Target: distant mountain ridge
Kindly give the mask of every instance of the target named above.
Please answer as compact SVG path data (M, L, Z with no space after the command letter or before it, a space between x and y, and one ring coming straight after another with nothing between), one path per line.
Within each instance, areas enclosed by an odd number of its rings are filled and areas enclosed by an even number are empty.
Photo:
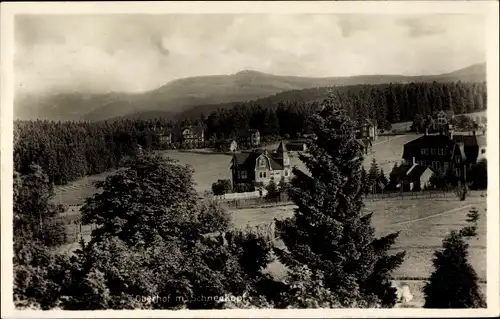
M307 89L364 84L371 85L393 83L461 81L466 82L479 82L486 81L486 63L481 63L448 73L438 75L414 76L390 75L365 75L346 77L313 78L307 77L273 75L251 70L245 70L229 75L202 76L185 78L172 81L156 89L143 93L123 93L117 92L102 94L94 94L82 92L65 93L46 95L32 95L16 96L14 103L15 118L20 119L85 120L93 121L110 119L119 117L136 118L149 118L160 115L170 117L199 109L203 111L198 106L250 101L265 98L282 92Z

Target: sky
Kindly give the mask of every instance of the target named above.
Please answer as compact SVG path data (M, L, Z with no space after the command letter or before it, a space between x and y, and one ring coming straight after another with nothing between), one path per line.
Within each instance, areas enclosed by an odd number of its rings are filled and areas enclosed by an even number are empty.
M295 14L248 14L244 15L176 14L159 15L18 15L15 20L14 42L15 93L56 93L67 91L107 92L111 91L138 92L154 89L174 79L204 75L231 74L244 70L254 70L272 74L314 77L347 76L367 74L398 74L407 75L440 74L485 61L484 17L471 15L425 15L403 16L399 15Z

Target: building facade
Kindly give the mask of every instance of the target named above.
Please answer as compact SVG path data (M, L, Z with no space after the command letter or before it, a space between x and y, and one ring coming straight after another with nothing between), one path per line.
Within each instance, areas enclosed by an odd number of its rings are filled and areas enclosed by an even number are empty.
M467 172L472 165L477 163L478 160L486 156L485 136L479 136L474 132L470 135L462 135L454 134L452 130L449 130L445 133L431 134L427 134L405 144L403 152L404 163L408 165L412 165L416 164L431 167L435 172L439 171L444 174L451 172L456 177L462 179L467 179Z
M378 136L378 130L376 122L369 119L365 119L359 126L357 137L359 139L368 139L372 141L373 142L377 140Z
M247 130L244 130L238 133L238 140L239 144L251 146L249 147L258 147L260 144L260 134L259 130L255 129L251 129Z
M265 186L269 184L272 180L277 184L282 180L289 181L291 177L291 167L288 152L282 141L275 152L271 153L266 150L256 150L234 154L231 162L232 180L233 186L237 184L248 184L256 186L260 185Z
M181 142L183 145L190 146L196 146L201 144L205 141L204 128L201 126L186 126L181 129L181 135L180 133Z

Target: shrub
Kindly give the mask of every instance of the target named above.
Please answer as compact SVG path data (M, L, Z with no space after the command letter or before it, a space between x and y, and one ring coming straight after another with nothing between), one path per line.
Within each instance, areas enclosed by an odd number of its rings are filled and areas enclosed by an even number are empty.
M218 182L213 183L212 186L212 190L213 194L217 196L226 194L227 193L231 192L232 188L232 184L230 180L228 179L224 179L222 180L220 179L216 181Z

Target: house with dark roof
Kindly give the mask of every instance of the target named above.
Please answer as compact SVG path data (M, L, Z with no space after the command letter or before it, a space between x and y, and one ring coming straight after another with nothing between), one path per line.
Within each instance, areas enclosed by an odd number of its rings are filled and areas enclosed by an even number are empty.
M240 184L262 185L267 186L272 179L277 184L282 180L289 181L291 177L291 167L288 152L283 142L281 142L275 152L270 153L267 149L259 150L255 150L234 154L231 161L232 181L233 185Z
M484 136L478 137L474 131L471 135L462 135L454 134L453 130L449 130L445 133L431 134L426 134L404 145L403 156L404 162L409 165L418 164L424 166L430 166L436 171L440 171L445 174L451 171L457 177L461 179L466 179L466 174L471 165L476 164L481 155L486 156L486 148Z
M288 150L293 151L299 151L303 152L307 150L307 141L305 140L294 140L286 143L286 146Z
M369 139L372 141L376 141L378 136L378 130L376 121L371 120L369 119L365 119L364 121L360 123L359 128L357 134L357 138L362 139Z
M392 173L396 175L399 181L399 187L401 191L413 191L422 190L430 187L430 178L434 175L434 171L430 167L417 164L410 165L404 164L394 169L396 170Z
M238 133L238 140L239 144L246 145L248 145L252 147L258 147L260 144L260 134L259 130L255 129L249 129L247 130L243 130Z
M165 126L154 126L153 129L154 134L157 136L159 142L159 146L162 147L167 147L172 144L173 140L172 134L172 130L169 128Z
M204 128L201 126L186 126L182 128L181 129L180 134L181 142L182 144L190 146L196 146L204 142L205 140L204 132Z

